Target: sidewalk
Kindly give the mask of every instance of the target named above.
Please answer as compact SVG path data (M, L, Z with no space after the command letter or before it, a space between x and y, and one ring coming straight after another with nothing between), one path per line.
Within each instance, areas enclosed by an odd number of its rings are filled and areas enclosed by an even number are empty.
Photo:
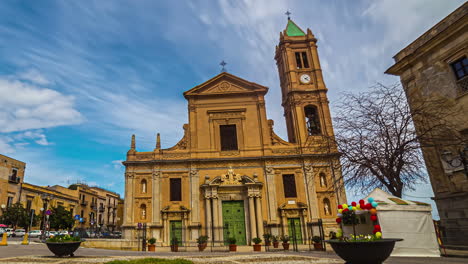
M231 264L238 263L248 264L253 263L293 264L314 263L318 264L335 263L344 263L333 251L325 252L304 251L300 252L262 252L258 253L248 252L239 252L235 253L221 252L211 252L207 251L201 252L144 252L132 251L112 250L88 248L79 248L75 253L75 258L59 258L53 257L51 253L44 244L33 243L29 245L19 245L15 244L4 247L0 247L0 263L7 263L24 264L28 263L75 264L85 264L104 263L111 260L148 257L169 258L183 258L191 260L197 263L209 264L210 263L227 263ZM438 264L467 263L467 258L449 258L445 257L437 258L419 258L397 257L391 257L384 264Z

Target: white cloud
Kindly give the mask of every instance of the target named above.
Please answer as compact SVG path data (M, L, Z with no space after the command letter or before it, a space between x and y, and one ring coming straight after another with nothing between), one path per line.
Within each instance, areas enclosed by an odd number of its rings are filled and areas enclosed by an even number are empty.
M15 153L15 149L11 144L11 138L6 137L2 136L4 137L0 137L0 153L3 154L11 154Z
M19 81L0 78L0 94L3 94L0 98L0 132L11 132L53 127L65 125L69 125L78 124L84 121L83 117L74 107L74 97L65 95L52 89L42 88Z
M115 160L111 162L113 166L114 169L122 169L123 167L123 163L122 165L123 160Z
M48 141L48 140L46 136L43 132L42 130L30 130L28 131L16 134L12 137L15 139L15 142L19 141L21 142L19 143L15 143L15 145L20 145L25 143L20 141L31 140L40 145L45 146L52 144Z
M50 84L50 81L46 78L38 71L35 69L31 69L27 71L19 74L18 76L20 80L23 80L30 81L36 84L41 85L46 85Z

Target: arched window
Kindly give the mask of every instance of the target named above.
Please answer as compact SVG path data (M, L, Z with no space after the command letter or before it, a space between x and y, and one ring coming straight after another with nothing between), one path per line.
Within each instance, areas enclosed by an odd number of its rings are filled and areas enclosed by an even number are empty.
M147 182L144 178L141 182L141 193L146 193L147 191Z
M331 209L330 200L328 198L324 198L323 200L324 212L325 215L331 215Z
M312 105L308 105L304 107L304 110L306 121L309 136L310 135L317 135L321 134L320 122L318 113L317 108L317 107Z
M146 218L146 205L144 204L143 203L140 207L140 219L145 220Z
M319 174L320 182L320 186L323 187L327 187L327 182L325 172L324 174L323 172Z

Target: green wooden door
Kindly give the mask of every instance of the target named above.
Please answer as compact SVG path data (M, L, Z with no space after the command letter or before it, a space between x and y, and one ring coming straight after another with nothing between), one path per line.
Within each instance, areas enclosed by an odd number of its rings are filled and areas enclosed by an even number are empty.
M244 201L223 201L222 204L223 223L224 231L223 235L225 242L228 237L235 237L237 241L236 245L246 245L245 222Z
M303 243L302 236L301 227L300 218L288 218L288 234L290 238L290 242L292 243L293 239L293 237L296 237L296 240L298 244L302 244Z
M178 241L178 245L181 246L182 244L182 221L170 221L170 244L172 244L173 238L176 238Z

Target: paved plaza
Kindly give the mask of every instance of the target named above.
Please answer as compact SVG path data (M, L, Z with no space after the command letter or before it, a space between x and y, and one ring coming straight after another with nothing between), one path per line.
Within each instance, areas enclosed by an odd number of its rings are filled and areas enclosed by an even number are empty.
M308 251L296 252L262 252L258 253L248 252L231 253L225 252L212 252L208 251L202 252L143 252L86 248L81 247L75 253L76 256L72 258L59 258L53 257L51 253L44 244L34 243L25 246L16 243L12 243L5 247L0 247L0 263L12 263L17 264L36 263L71 264L104 263L111 260L120 259L128 259L149 257L168 258L182 258L191 260L196 263L214 263L218 264L225 263L232 264L237 263L250 264L259 263L290 264L315 263L319 264L332 263L345 263L331 251L325 252L312 252ZM427 264L460 263L467 263L468 259L464 258L421 258L391 257L384 264Z

